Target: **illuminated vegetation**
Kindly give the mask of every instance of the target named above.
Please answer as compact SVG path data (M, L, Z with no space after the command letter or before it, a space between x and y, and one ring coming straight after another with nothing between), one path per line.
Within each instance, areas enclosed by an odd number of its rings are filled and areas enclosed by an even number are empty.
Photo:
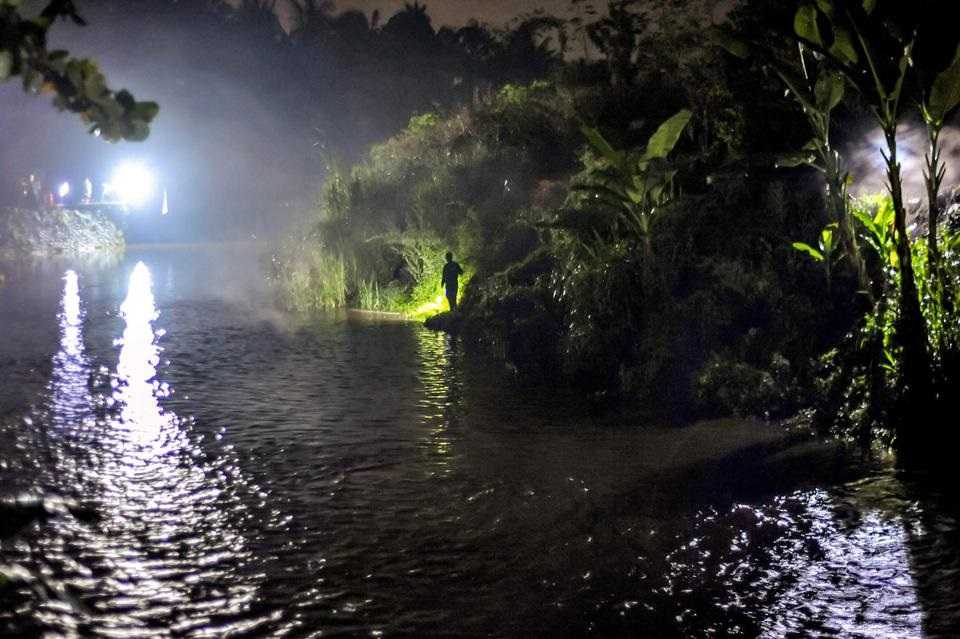
M446 251L452 251L465 270L460 289L465 291L475 272L492 269L522 257L537 237L530 208L535 198L549 196L550 178L571 170L575 158L556 155L554 145L570 149L579 137L570 97L545 82L525 87L509 85L478 105L461 109L444 119L432 114L413 117L405 130L372 150L368 159L348 172L335 172L324 184L318 205L304 231L303 239L288 246L278 273L294 309L319 310L350 304L363 308L397 311L420 318L446 307L439 281ZM338 294L315 295L310 291L336 289Z
M912 434L903 415L934 415L958 373L955 321L957 273L955 234L944 230L942 131L960 99L956 36L929 44L931 26L884 3L740 3L724 29L709 35L695 19L661 19L653 29L641 3L614 2L609 16L578 27L601 53L600 61L560 64L547 79L508 85L471 105L414 116L404 131L375 148L353 170L332 173L305 231L276 262L291 305L303 309L350 305L422 315L438 308L439 272L447 248L475 272L463 292L461 328L470 342L487 343L528 379L568 381L599 397L619 396L667 415L788 414L811 407L819 424L868 442L883 432L904 451ZM917 242L908 225L896 136L915 103L931 144L925 172L931 235ZM860 184L846 154L861 143L871 120L883 135L882 165L891 188L888 198L853 200ZM312 294L333 285L338 294Z

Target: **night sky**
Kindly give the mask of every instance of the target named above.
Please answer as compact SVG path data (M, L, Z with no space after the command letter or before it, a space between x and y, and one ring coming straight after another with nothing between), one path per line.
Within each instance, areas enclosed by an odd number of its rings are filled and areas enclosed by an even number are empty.
M541 8L550 13L563 16L569 9L571 0L432 0L424 3L433 19L435 27L446 26L459 26L472 19L488 23L494 26L502 26L517 16L532 12ZM344 9L357 8L369 14L378 9L382 19L387 18L405 5L404 0L343 0L336 5Z

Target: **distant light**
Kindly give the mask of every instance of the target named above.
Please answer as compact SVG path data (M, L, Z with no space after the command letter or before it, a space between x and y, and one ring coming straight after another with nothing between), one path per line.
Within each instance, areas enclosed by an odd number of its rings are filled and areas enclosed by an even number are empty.
M58 189L58 194L60 198L65 198L70 192L70 186L69 182L63 182Z
M136 162L126 162L117 167L112 176L110 181L106 186L106 191L116 196L122 203L135 206L142 205L153 194L155 187L155 180L153 174L143 164Z

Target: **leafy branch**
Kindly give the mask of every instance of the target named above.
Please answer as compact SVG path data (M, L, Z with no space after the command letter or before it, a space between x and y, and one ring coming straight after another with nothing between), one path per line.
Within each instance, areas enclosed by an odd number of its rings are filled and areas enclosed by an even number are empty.
M57 19L69 20L81 27L86 24L71 0L51 0L37 18L25 18L21 12L21 0L0 0L0 83L20 76L24 91L33 94L53 94L53 103L58 109L78 114L83 122L89 126L89 132L109 141L142 141L148 137L151 123L159 111L158 104L148 101L138 102L128 90L113 91L107 86L105 77L95 62L89 59L72 57L66 50L48 50L47 39L49 30Z

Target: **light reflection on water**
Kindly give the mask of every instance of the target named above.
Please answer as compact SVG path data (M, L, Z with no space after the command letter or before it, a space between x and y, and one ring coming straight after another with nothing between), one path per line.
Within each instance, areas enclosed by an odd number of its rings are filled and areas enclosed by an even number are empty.
M155 380L160 350L151 324L158 316L153 296L151 275L144 262L137 262L130 276L126 296L120 307L120 314L126 324L122 337L117 343L121 348L116 369L116 386L112 398L121 408L120 419L117 425L128 430L131 441L139 445L140 450L130 451L146 460L162 454L161 440L176 430L176 414L165 414L159 403L159 398L168 392L167 388Z
M438 332L421 331L417 335L419 351L419 377L422 387L422 396L419 404L423 413L423 420L428 429L428 441L431 462L437 473L450 473L453 469L455 440L450 430L455 427L456 413L460 405L463 385L459 338Z
M99 290L81 269L56 272L48 280L58 286L46 313L59 333L46 390L25 423L0 420L0 440L14 439L0 476L30 477L46 494L76 498L98 514L94 522L61 515L30 533L29 544L2 545L0 561L45 566L52 579L78 595L82 610L53 595L31 612L47 630L105 636L342 635L469 636L864 636L872 639L958 633L958 525L950 510L886 471L863 481L810 480L823 463L757 466L740 451L755 443L746 425L706 426L678 431L592 423L568 409L562 398L520 394L495 367L475 364L459 340L406 325L358 326L325 322L295 330L281 329L241 307L210 295L209 268L183 265L174 253L108 269ZM792 473L797 477L767 492L728 487L736 476L753 488Z
M769 608L763 630L774 636L784 634L815 619L825 628L839 636L922 636L921 607L917 597L917 586L911 574L909 539L903 517L895 512L886 512L876 504L869 504L869 484L850 487L867 508L857 514L857 522L844 522L855 510L846 508L824 490L815 490L806 495L806 510L811 519L810 536L789 560L781 559L772 572L793 576L796 581Z
M737 504L725 512L707 511L697 515L694 528L667 557L667 585L661 594L670 599L678 626L695 635L705 632L772 637L795 635L876 638L924 637L924 608L913 573L915 556L927 552L910 535L924 515L906 496L903 485L895 478L883 474L830 489L812 489L778 497L758 505ZM926 602L927 606L940 606L944 602Z
M159 402L173 391L157 377L162 331L152 327L158 317L149 267L138 261L129 277L125 298L119 308L124 325L122 336L113 343L120 348L115 371L105 379L103 369L93 378L84 354L80 285L76 272L67 270L60 316L60 348L54 359L50 404L39 416L62 427L46 444L54 448L61 482L97 505L98 525L94 528L70 521L59 539L47 539L38 556L63 561L64 584L82 591L96 603L82 614L85 625L78 626L72 617L78 610L65 610L61 602L50 602L37 614L40 621L52 628L83 628L96 633L142 636L165 628L198 636L217 636L231 629L253 629L271 617L246 616L241 622L235 618L256 600L257 587L236 575L250 558L243 538L235 529L236 500L223 492L226 485L243 486L243 479L228 459L205 461L198 444L188 433L190 422L163 408ZM83 566L62 556L64 544L83 547ZM102 391L93 399L87 387L92 383ZM68 452L84 446L81 459Z
M58 318L59 322L60 338L59 350L54 357L50 386L51 390L51 401L55 407L54 418L62 422L71 422L75 420L89 420L90 395L87 385L89 369L84 349L82 330L84 317L80 300L78 276L74 270L67 270L63 276L64 285Z

